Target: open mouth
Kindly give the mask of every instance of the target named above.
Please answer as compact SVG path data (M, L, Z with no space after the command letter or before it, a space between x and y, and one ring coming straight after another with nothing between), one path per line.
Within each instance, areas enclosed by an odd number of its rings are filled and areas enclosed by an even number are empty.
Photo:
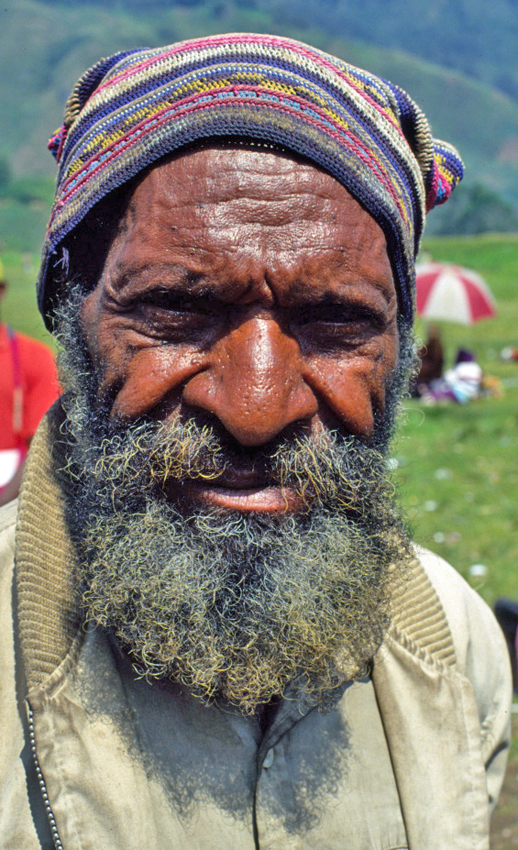
M275 513L285 513L297 510L300 506L300 500L290 489L277 486L267 486L245 487L223 486L209 483L187 482L182 489L187 497L210 506L239 511L261 511Z
M251 469L233 469L227 468L223 474L216 479L210 480L195 480L182 482L181 489L176 485L171 495L181 499L184 497L192 501L214 507L245 512L254 511L276 513L284 513L296 511L300 508L300 500L291 489L270 482L265 474Z

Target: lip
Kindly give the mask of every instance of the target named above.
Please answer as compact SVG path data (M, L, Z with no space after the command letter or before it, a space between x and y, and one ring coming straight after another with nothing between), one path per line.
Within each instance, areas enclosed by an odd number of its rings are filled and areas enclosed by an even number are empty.
M288 513L298 511L302 505L300 498L289 488L264 484L253 486L229 486L229 476L225 476L225 484L189 481L182 484L182 494L194 501L208 506L243 512Z

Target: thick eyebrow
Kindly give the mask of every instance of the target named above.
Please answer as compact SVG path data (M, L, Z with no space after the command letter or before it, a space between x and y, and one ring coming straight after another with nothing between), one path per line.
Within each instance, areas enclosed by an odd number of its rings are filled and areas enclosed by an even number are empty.
M149 300L155 297L175 299L194 298L227 305L233 301L234 294L247 295L255 282L236 281L234 285L231 278L224 281L214 280L203 271L178 263L153 261L135 268L122 264L115 268L107 283L107 294L123 305L135 299ZM381 317L392 299L386 287L371 280L344 281L340 284L339 275L333 286L323 288L314 286L302 277L297 276L285 289L280 304L274 283L269 284L277 306L283 309L301 309L334 307Z
M326 314L338 321L342 319L353 320L371 320L383 326L387 320L387 302L379 303L366 303L364 299L352 298L349 294L329 293L324 293L318 298L311 298L300 300L289 308L301 317L308 318L312 315L316 319Z
M153 262L140 268L127 268L120 267L112 274L107 282L108 288L119 296L135 297L152 291L157 292L185 293L187 287L190 294L198 296L209 295L214 297L216 293L213 283L209 282L203 273L195 271L177 263L157 263ZM137 291L128 292L132 288Z
M295 280L289 289L286 299L287 304L311 307L312 306L330 307L334 306L354 309L379 312L390 306L396 297L396 293L389 292L385 286L376 284L376 282L359 280L355 283L351 281L341 283L337 281L334 286L324 289L313 288L302 280Z

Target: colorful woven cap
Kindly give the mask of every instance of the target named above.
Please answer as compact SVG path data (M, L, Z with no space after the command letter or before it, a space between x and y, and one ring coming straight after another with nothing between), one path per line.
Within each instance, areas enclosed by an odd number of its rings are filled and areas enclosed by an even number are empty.
M445 201L463 175L463 164L454 148L433 138L427 120L420 109L401 88L302 43L272 35L230 34L181 42L161 49L142 49L121 53L99 62L81 77L67 103L64 124L48 143L59 164L56 194L45 242L38 286L39 307L46 315L55 286L52 276L62 261L62 242L98 201L165 155L197 141L231 137L265 141L302 155L328 171L347 188L381 226L385 234L399 297L400 310L410 319L414 312L414 264L427 210Z

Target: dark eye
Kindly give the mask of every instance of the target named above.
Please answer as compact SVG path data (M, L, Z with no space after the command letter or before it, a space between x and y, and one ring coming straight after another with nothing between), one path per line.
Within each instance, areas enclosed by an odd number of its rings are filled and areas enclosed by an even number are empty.
M144 334L170 342L179 342L196 338L209 332L215 331L219 326L222 310L220 304L210 298L200 297L193 297L166 289L158 288L142 294L134 300L131 311L139 324Z
M222 303L210 296L192 296L167 289L156 289L139 295L135 302L135 306L141 309L180 315L219 316L225 309Z
M170 312L185 313L200 312L201 305L196 300L182 297L167 290L154 290L141 296L139 299L140 305Z
M300 333L304 335L308 341L330 346L343 344L348 345L354 345L361 344L369 337L381 331L384 325L383 318L373 311L361 305L336 303L324 303L326 304L308 305L299 310L295 321Z

